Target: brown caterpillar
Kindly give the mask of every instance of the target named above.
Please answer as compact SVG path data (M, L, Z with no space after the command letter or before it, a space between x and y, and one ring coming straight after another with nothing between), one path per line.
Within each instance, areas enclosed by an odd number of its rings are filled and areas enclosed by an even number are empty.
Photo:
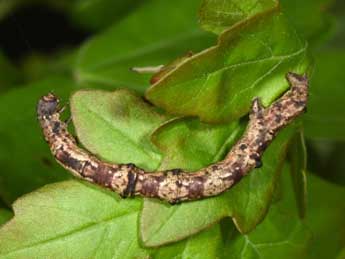
M52 153L60 164L76 176L110 189L125 197L137 195L148 197L154 197L174 203L199 199L220 194L234 185L252 169L261 166L261 158L264 151L277 134L279 130L288 124L305 110L308 96L308 81L307 77L288 72L286 76L291 86L290 90L288 91L268 108L262 107L258 98L253 99L252 107L247 128L241 139L234 145L224 160L197 171L189 173L179 169L155 172L146 172L132 164L113 164L102 161L86 151L78 147L75 140L67 130L67 123L60 121L59 99L51 93L41 98L38 103L37 109L38 117L45 139L48 143Z

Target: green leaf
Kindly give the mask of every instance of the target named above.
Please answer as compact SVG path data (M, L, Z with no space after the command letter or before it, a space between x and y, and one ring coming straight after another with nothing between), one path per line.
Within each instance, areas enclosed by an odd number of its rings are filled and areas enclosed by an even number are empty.
M41 80L53 74L55 76L62 75L60 76L72 77L72 73L74 66L76 55L76 50L68 49L63 49L65 50L58 51L52 54L48 55L43 54L39 53L32 53L26 57L21 64L21 70L25 77L26 81L30 82L35 81Z
M156 259L165 258L172 258L187 259L191 258L200 259L210 259L219 258L223 246L220 224L217 224L206 230L197 235L193 236L186 240L178 242L168 246L164 246L158 249L153 258L158 258Z
M113 92L108 92L97 90L82 90L75 93L71 99L71 107L73 120L79 140L88 150L106 160L121 163L134 163L141 167L151 170L155 170L159 165L161 161L161 155L158 149L154 147L150 141L150 135L157 127L170 117L158 113L153 107L146 103L138 96L127 90L120 90Z
M309 41L310 45L314 47L320 45L330 38L334 32L334 18L330 14L330 8L335 1L333 0L306 0L302 1L296 0L280 0L283 12L288 16L290 21L296 28L299 34L305 37ZM307 15L312 13L314 15Z
M345 258L345 248L343 249L342 250L337 257L337 259L341 259Z
M117 195L93 185L76 181L67 181L46 186L17 200L14 204L15 217L0 229L0 258L53 258L57 257L70 258L151 258L150 254L154 253L153 258L215 258L219 256L222 243L220 228L218 224L207 230L186 240L160 249L152 250L141 248L137 232L137 219L141 206L141 201L134 199L123 200Z
M344 2L340 1L335 1L333 5L332 6L332 13L335 17L335 22L336 26L334 34L332 38L328 43L327 41L327 47L336 49L338 48L342 49L344 48L345 36L345 6Z
M190 171L197 170L222 159L227 153L230 148L238 138L243 131L245 125L237 123L213 125L202 123L197 119L187 118L179 118L167 122L155 130L152 135L152 141L164 155L159 170L165 170L175 168L181 168Z
M219 34L231 26L240 21L245 20L254 15L277 7L279 1L273 0L245 0L247 1L239 0L204 0L199 12L200 19L200 23L203 29Z
M4 92L6 90L14 84L18 84L22 79L22 78L19 72L16 67L12 64L10 62L0 50L0 72L1 70L0 77L0 93ZM0 16L1 18L1 13Z
M134 67L153 66L165 64L179 56L183 55L190 50L198 51L210 45L213 38L200 30L197 24L196 11L200 0L191 0L187 1L181 0L170 1L152 0L142 5L134 12L119 22L113 25L107 30L84 44L80 51L77 61L75 74L79 81L85 85L98 85L98 87L125 87L137 90L142 93L148 85L150 75L144 74L138 74L130 70Z
M5 223L12 218L13 214L9 209L1 208L0 209L0 226Z
M139 200L124 200L109 191L103 191L99 188L90 184L84 184L77 181L68 181L47 186L18 200L14 205L15 218L0 229L0 258L38 258L52 257L64 255L69 258L85 258L92 255L97 258L119 258L148 257L152 251L140 248L136 234L137 228L137 217L141 205ZM266 218L254 231L246 235L232 234L222 249L219 234L219 224L185 241L161 248L154 252L154 258L189 258L193 255L198 256L194 258L219 258L219 252L224 251L225 258L237 258L241 257L260 258L308 258L305 253L311 235L298 218L291 191L291 187L286 188L284 184L281 194L283 201L273 204ZM329 184L312 176L309 182L312 200L310 208L314 209L313 213L307 214L314 216L313 221L309 218L307 223L312 222L311 226L315 236L314 240L308 251L310 258L330 258L339 251L344 231L342 218L344 207L341 202L344 195L344 188ZM283 184L289 178L285 169Z
M345 153L345 142L335 141L324 139L326 140L310 140L307 142L308 152L308 166L309 170L326 180L330 181L337 184L345 186L345 159L344 161Z
M37 120L36 111L37 102L42 95L47 94L50 90L62 97L66 97L68 93L76 89L76 85L68 79L63 77L50 77L52 78L14 89L0 96L0 113L1 121L0 134L1 138L0 145L0 162L1 166L0 177L0 197L8 204L21 195L31 191L47 183L65 179L68 175L62 167L57 164L51 154L48 146L45 142Z
M305 144L303 131L301 130L295 134L295 135L292 139L289 147L288 154L290 162L290 171L292 179L293 186L300 217L304 217L306 212L307 200L307 179L306 175L307 157L306 148Z
M311 83L310 94L308 105L308 111L304 118L305 134L307 138L320 139L324 139L345 140L345 119L343 111L343 103L345 96L345 86L344 88L345 74L342 69L345 65L345 50L339 50L337 51L326 51L317 55L316 59L316 64Z
M291 190L292 186L289 178L288 177L288 169L286 166L284 171L283 171L281 184L279 187L280 194L281 196L279 201L273 204L263 222L259 225L251 233L243 235L239 234L240 233L230 235L225 243L224 258L287 258L306 258L308 254L308 250L312 236L310 231L303 222L299 219Z
M261 14L237 24L221 34L217 45L191 57L177 67L149 88L146 93L146 97L157 106L161 107L171 113L181 115L195 115L200 117L202 121L215 122L234 121L246 114L249 110L253 97L259 96L266 106L287 89L288 85L284 77L287 71L294 71L300 73L305 72L307 67L306 52L306 43L300 39L279 10L275 10L270 12Z
M344 201L345 193L345 187L330 183L312 174L308 174L308 203L307 224L313 232L313 241L308 252L310 258L335 258L338 252L345 247L345 223L344 219L345 211L345 205Z
M148 257L148 251L140 248L137 237L137 216L140 209L140 202L136 200L123 200L115 194L108 191L102 191L98 188L90 185L83 184L77 181L67 181L46 186L16 201L13 206L15 214L15 218L0 229L0 258L55 258L59 257L70 258L139 258Z
M68 12L73 21L84 26L89 29L97 30L109 27L112 23L117 21L125 16L130 11L134 9L140 4L146 1L128 0L124 1L102 0L75 0L70 4Z
M225 217L232 217L237 228L243 233L253 230L258 223L264 218L270 205L275 184L278 178L280 170L282 164L289 137L292 132L292 128L284 130L270 146L265 153L263 157L263 167L252 172L233 188L221 195L212 198L191 202L184 203L177 205L169 205L153 199L145 199L140 221L140 234L145 246L156 246L180 240L204 229ZM197 141L180 147L181 153L174 152L174 146L164 152L169 155L172 153L179 157L176 161L181 161L181 165L186 166L186 160L181 156L190 154L195 146L207 145L208 150L213 150L214 153L205 154L200 157L194 155L193 160L198 161L200 166L207 161L212 161L220 149L216 150L216 145L217 141L212 140L220 137L210 130L211 133L205 134ZM185 137L201 130L197 128L192 129L184 134L176 134L176 138L175 143L179 143ZM160 135L165 136L173 135L174 127L169 126L165 129L172 131ZM227 137L230 142L235 141L234 136L231 132L228 136L224 136L224 143ZM235 136L239 129L235 129ZM211 129L216 132L218 129ZM177 166L173 160L173 165ZM182 125L176 125L177 128ZM169 143L173 143L172 139ZM190 151L182 151L182 149ZM209 156L208 160L205 156ZM194 161L193 164L198 165Z

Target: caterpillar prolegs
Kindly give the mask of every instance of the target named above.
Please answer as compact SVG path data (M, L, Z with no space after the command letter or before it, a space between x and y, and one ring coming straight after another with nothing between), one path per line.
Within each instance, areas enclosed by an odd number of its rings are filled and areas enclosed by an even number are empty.
M39 100L37 108L38 117L45 139L48 143L55 158L62 166L78 177L112 190L125 197L138 195L157 198L173 203L194 200L217 195L229 189L253 169L261 166L261 158L264 151L280 130L288 124L305 110L308 96L308 77L292 73L288 73L286 77L290 84L290 89L280 98L267 108L263 107L257 97L253 100L247 128L243 135L228 153L225 159L195 172L186 172L180 169L152 172L147 172L133 164L113 164L102 161L88 152L78 147L74 138L67 130L67 123L60 120L59 98L50 93Z

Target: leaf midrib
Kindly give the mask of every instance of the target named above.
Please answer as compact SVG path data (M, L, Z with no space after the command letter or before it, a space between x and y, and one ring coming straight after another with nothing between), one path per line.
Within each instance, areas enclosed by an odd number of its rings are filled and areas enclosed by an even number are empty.
M142 148L143 147L142 145L138 145L138 143L137 143L122 132L116 128L113 127L112 123L102 116L101 116L96 112L94 111L89 107L87 105L86 109L87 111L95 116L104 122L110 129L115 131L124 138L131 144L136 147L140 150L146 155L150 158L155 161L156 159L157 158L153 157L150 152ZM152 153L154 153L159 156L160 156L160 154L155 152L152 149ZM117 161L113 161L111 162L115 162ZM161 161L157 161L158 163Z

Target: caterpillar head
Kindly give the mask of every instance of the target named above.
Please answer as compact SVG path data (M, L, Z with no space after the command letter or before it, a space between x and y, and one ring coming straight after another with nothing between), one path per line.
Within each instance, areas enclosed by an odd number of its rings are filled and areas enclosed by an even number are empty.
M37 108L37 113L39 117L47 116L51 116L53 114L57 112L58 108L59 100L54 94L50 93L41 98L38 103Z

